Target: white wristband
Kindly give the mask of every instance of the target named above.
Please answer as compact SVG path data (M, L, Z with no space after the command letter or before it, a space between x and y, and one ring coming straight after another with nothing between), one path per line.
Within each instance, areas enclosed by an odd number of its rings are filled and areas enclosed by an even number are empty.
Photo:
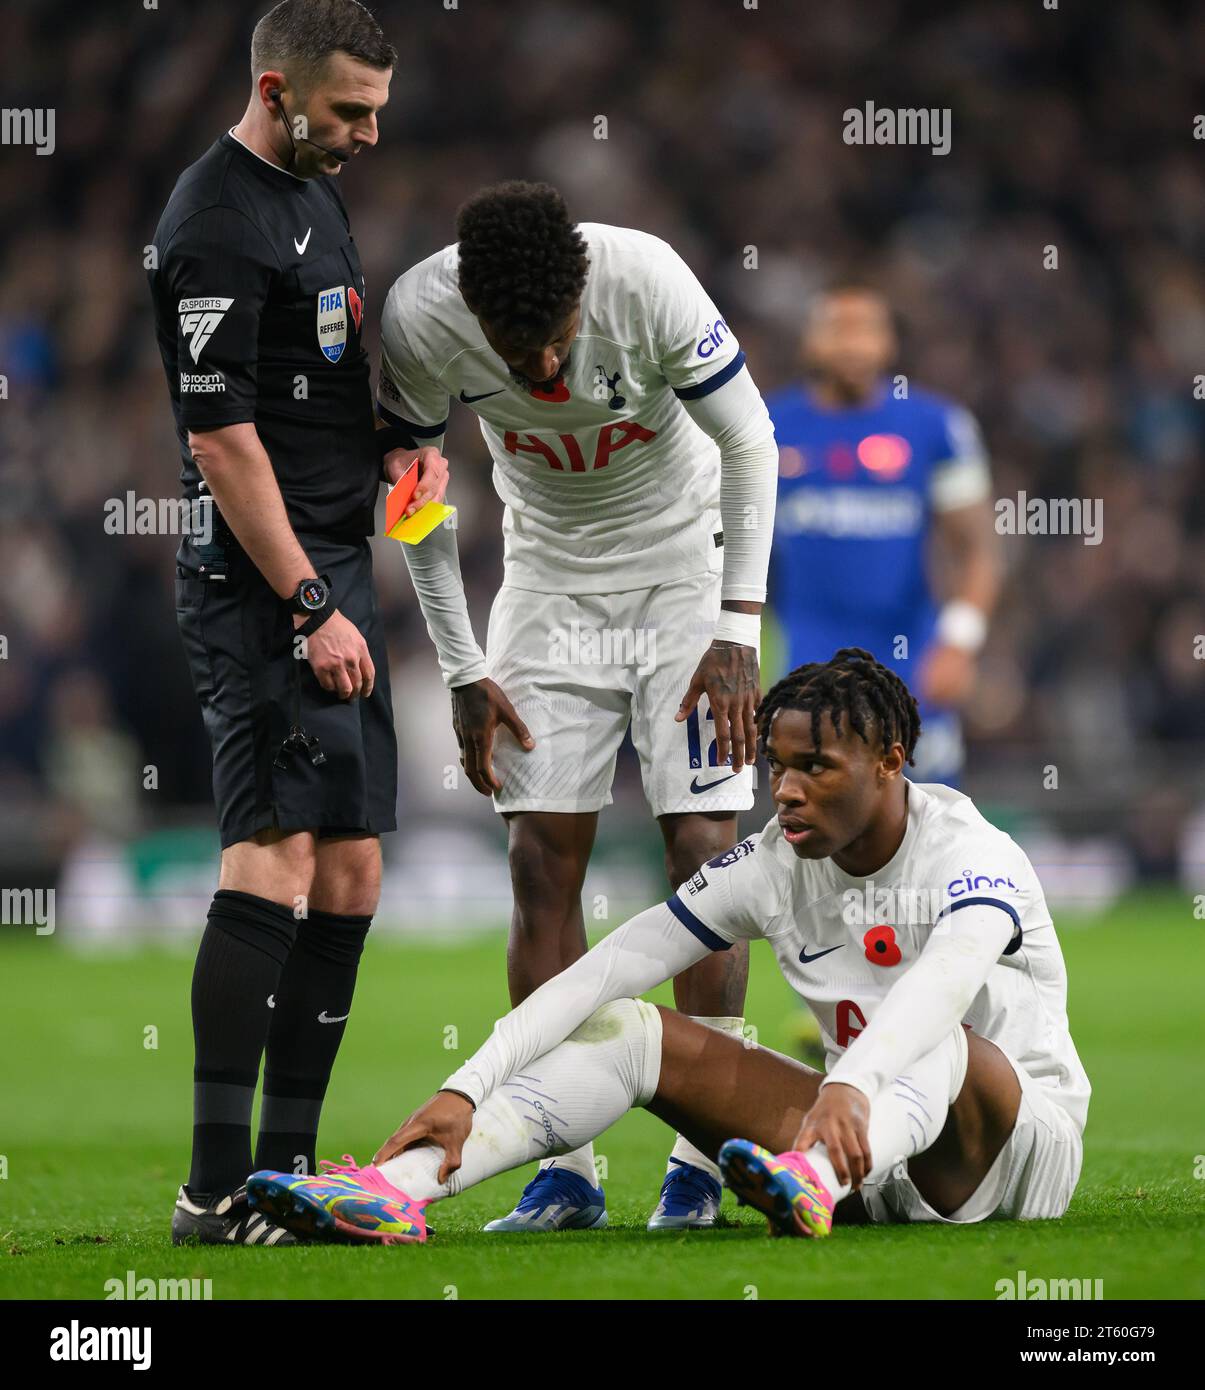
M987 619L984 613L969 601L960 599L950 601L944 605L939 614L936 627L936 634L940 643L971 653L976 653L983 647L987 634Z
M759 647L761 615L721 609L712 640L732 642L745 646Z

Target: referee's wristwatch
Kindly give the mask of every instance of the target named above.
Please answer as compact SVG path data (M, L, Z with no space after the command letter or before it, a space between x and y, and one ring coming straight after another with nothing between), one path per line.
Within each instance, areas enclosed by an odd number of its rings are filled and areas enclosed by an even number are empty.
M328 575L303 579L289 600L292 613L306 616L306 621L298 626L295 635L309 636L326 622L334 611L335 606L331 600L331 582Z

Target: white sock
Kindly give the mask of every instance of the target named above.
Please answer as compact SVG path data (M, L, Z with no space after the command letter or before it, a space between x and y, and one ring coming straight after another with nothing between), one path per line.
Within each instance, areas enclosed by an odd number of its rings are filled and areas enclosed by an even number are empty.
M454 1195L497 1174L551 1154L566 1155L587 1145L631 1108L646 1104L656 1092L661 1066L661 1019L656 1007L643 1001L626 999L603 1005L560 1045L509 1078L485 1099L474 1114L472 1131L463 1148L461 1166L443 1185L437 1181L444 1150L430 1145L412 1148L378 1166L388 1181L414 1199L432 1201Z
M933 1145L944 1126L950 1104L960 1092L967 1069L967 1046L964 1032L959 1026L931 1051L914 1063L906 1074L893 1078L871 1102L868 1136L873 1166L864 1182L878 1183L888 1178L897 1164ZM851 1187L838 1181L824 1144L816 1144L805 1155L837 1202L850 1194Z
M671 1151L670 1160L677 1159L706 1171L717 1183L721 1181L720 1170L714 1160L703 1153L687 1139L679 1134ZM744 1036L745 1017L731 1016L689 1016L694 1021L741 1040ZM667 1162L667 1174L673 1167L673 1162Z
M586 1179L592 1186L599 1187L599 1181L592 1142L562 1155L543 1159L539 1165L541 1171L555 1167L567 1169Z

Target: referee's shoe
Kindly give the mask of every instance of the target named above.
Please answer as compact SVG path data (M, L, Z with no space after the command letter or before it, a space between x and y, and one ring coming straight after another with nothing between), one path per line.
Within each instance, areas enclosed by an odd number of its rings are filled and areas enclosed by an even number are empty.
M245 1184L232 1193L205 1197L191 1195L187 1187L181 1185L173 1214L171 1230L172 1244L177 1246L187 1244L293 1245L299 1243L296 1236L281 1226L273 1223L249 1206Z

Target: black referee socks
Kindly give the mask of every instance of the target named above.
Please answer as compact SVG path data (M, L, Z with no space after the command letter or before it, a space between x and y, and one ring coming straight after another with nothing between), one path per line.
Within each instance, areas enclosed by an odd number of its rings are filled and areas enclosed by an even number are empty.
M230 890L216 891L195 964L192 985L192 1013L195 1045L193 1153L189 1187L194 1194L224 1194L242 1185L251 1170L250 1121L260 1062L273 1014L273 997L299 926L291 909L254 895Z
M267 1042L263 1100L254 1168L271 1168L288 1172L315 1173L315 1146L321 1108L332 1069L351 1008L358 965L372 917L327 913L311 909L307 918L297 924L296 941L280 979Z

